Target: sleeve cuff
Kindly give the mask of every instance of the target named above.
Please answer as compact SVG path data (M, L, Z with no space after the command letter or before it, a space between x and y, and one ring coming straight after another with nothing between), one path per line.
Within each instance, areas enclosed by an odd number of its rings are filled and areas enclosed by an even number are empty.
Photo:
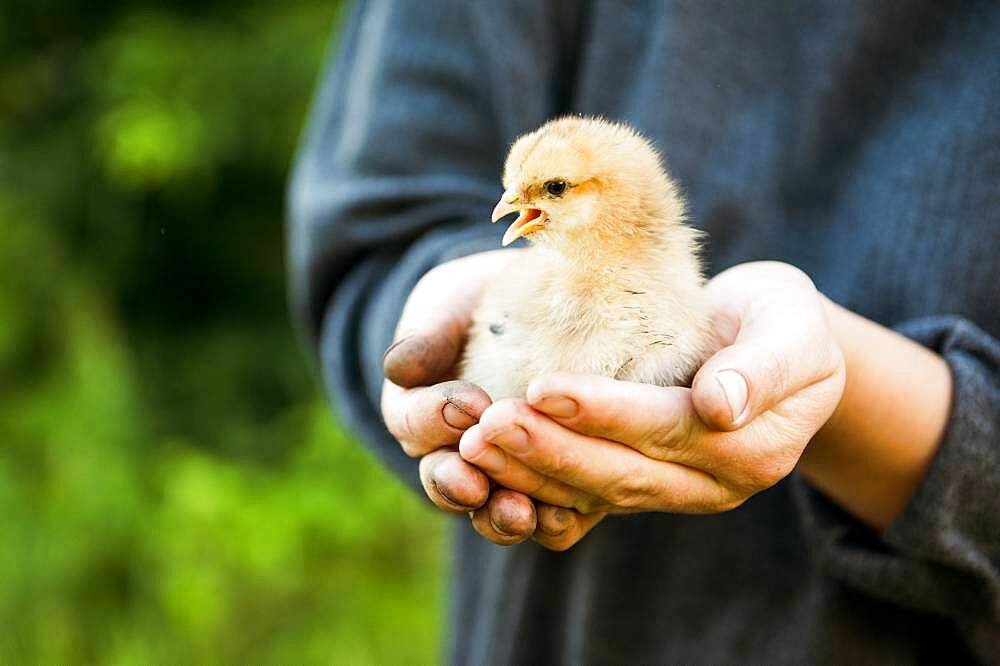
M1000 399L1000 343L964 319L942 317L918 320L899 327L899 332L937 352L946 360L953 374L954 390L951 412L942 441L923 480L902 513L883 535L886 542L916 557L930 561L962 564L962 568L976 576L997 580L1000 559Z
M832 576L872 596L917 610L950 616L979 647L1000 648L1000 430L1000 343L971 323L957 317L934 317L910 321L896 330L942 355L954 376L953 402L944 437L921 484L897 520L884 533L876 534L798 478L793 481L806 526L820 546L823 565Z

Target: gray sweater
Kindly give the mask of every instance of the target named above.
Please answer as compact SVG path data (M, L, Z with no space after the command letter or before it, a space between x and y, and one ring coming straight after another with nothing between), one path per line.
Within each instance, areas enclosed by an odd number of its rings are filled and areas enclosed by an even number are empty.
M455 663L902 663L971 660L1000 663L1000 14L1000 3L940 3L789 0L709 1L370 0L355 7L322 84L290 189L290 259L292 296L300 322L319 352L323 378L341 416L389 467L419 492L416 467L387 433L378 414L382 356L409 290L423 273L443 260L499 246L498 230L488 223L506 147L518 135L563 112L598 114L635 124L656 142L688 197L693 223L707 232L711 273L748 260L777 259L803 268L826 295L865 316L894 328L945 356L955 377L955 396L945 438L925 479L900 517L883 533L872 532L793 475L734 511L714 516L651 514L607 519L573 549L555 554L529 542L512 548L493 547L456 519L449 657Z

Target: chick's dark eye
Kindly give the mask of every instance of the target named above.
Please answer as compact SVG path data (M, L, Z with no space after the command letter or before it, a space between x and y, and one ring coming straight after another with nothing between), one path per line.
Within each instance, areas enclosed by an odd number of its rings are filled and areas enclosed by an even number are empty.
M556 197L560 196L566 191L567 185L565 181L559 180L554 180L552 181L548 181L545 185L545 189L548 194Z

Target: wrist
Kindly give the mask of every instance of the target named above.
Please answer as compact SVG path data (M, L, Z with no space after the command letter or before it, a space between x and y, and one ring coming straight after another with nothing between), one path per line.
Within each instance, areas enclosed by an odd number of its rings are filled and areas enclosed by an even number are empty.
M799 469L811 483L855 516L878 529L886 528L901 511L921 481L943 436L950 408L952 385L950 370L941 357L895 332L857 315L821 296L829 319L831 331L844 356L846 367L846 384L840 403L831 417L811 441L800 461Z

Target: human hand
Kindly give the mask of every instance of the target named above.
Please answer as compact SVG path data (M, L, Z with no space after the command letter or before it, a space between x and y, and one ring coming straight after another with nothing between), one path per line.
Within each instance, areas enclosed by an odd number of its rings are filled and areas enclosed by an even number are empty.
M717 275L706 287L716 353L698 370L691 388L662 387L563 373L540 377L529 386L526 400L502 400L484 410L479 423L466 431L460 442L460 453L498 483L555 506L572 508L582 514L578 530L550 546L563 549L571 546L607 513L650 511L709 513L729 510L785 477L795 466L807 443L832 414L843 393L845 376L843 356L831 332L822 299L807 276L790 265L771 262L743 264Z
M455 367L481 293L488 281L496 278L517 249L482 253L440 265L423 277L413 290L401 316L393 345L386 351L384 362L385 377L381 405L384 422L408 455L420 458L419 471L422 485L431 501L446 512L469 512L475 529L489 540L506 546L530 538L536 530L563 531L572 528L573 513L541 505L537 506L525 494L501 489L491 491L489 479L479 470L461 459L456 447L463 432L475 423L492 401L480 387L455 379Z

